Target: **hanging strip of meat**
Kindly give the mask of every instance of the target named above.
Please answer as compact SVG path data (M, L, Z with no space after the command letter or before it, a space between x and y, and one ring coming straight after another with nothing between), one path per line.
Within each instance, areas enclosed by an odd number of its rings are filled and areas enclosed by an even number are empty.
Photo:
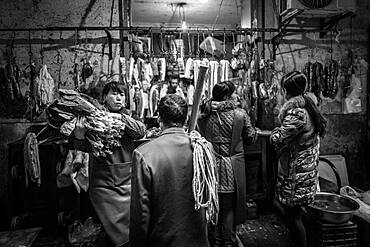
M322 91L321 87L323 80L323 75L324 71L323 66L320 62L315 62L313 65L313 71L314 73L312 82L311 87L312 92L314 93L318 100L320 99L321 91Z
M324 74L324 82L323 95L324 97L328 97L334 99L338 91L338 81L337 79L339 71L339 66L337 61L333 60L330 60L325 63Z
M330 90L330 98L334 99L338 91L338 82L337 80L339 72L339 65L337 61L333 60L332 59L331 68L332 75L331 73Z
M153 117L157 109L157 107L159 100L159 96L158 85L152 85L151 89L150 87L149 98L149 117Z
M0 97L1 95L0 101L5 104L8 96L7 91L7 79L5 75L5 70L4 68L0 68Z
M160 78L161 81L165 81L166 71L166 62L165 58L159 58L158 61L158 66Z
M36 183L39 187L41 183L41 171L39 157L38 143L36 137L35 133L29 132L31 133L28 133L25 139L24 146L24 161L25 175L26 187L28 187L29 181Z
M220 61L221 69L221 77L220 81L222 82L223 81L227 81L229 76L229 74L230 62L226 60L222 60Z
M307 87L306 87L309 92L311 91L311 70L312 64L311 62L307 62L304 67L303 72L305 74L307 81Z

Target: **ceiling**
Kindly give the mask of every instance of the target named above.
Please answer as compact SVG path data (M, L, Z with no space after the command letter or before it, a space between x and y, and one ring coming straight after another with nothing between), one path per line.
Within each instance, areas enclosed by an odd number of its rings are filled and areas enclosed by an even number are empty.
M176 25L181 23L181 18L179 15L179 8L178 3L184 3L185 20L189 26L201 26L202 24L220 26L235 26L240 24L241 16L241 0L132 0L132 15L133 25ZM182 10L180 12L182 16Z

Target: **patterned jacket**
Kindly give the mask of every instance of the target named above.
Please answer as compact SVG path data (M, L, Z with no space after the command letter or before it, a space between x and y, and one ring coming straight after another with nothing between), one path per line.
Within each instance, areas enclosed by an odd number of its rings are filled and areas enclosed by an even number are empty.
M246 183L245 164L243 144L247 145L256 141L257 137L256 129L251 124L250 119L246 112L236 106L235 102L229 100L218 102L212 101L205 103L203 110L201 106L202 114L198 121L199 131L208 141L212 143L215 153L218 170L219 183L218 192L223 193L232 192L236 192L235 219L237 224L243 223L246 216Z
M281 203L291 206L296 206L305 205L311 203L317 190L318 176L318 172L317 168L319 155L319 145L320 141L317 133L315 132L312 120L305 107L305 101L303 96L297 96L288 100L283 106L279 114L279 119L282 125L274 129L270 137L270 141L274 146L277 152L279 160L278 176L276 192L278 198Z

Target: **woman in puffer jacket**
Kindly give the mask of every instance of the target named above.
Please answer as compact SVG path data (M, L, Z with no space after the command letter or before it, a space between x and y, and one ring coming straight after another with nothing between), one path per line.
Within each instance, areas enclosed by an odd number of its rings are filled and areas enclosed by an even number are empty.
M281 109L278 117L282 125L274 129L269 139L276 149L279 160L276 193L277 198L284 209L286 218L294 239L297 245L303 247L307 246L305 229L301 217L301 207L309 204L312 202L317 191L318 175L318 170L317 168L319 155L320 139L325 133L326 121L322 114L319 111L313 99L305 92L307 81L305 75L296 71L294 71L284 76L281 81L281 87L285 96L286 101Z

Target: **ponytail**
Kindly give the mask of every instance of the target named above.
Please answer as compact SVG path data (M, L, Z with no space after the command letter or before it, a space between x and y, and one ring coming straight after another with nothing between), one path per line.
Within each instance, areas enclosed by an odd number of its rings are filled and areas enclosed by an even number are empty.
M306 109L311 117L314 125L315 131L315 132L319 134L320 137L323 137L325 135L326 131L327 121L324 117L320 112L315 104L311 98L305 94L303 94L303 97L305 101Z

